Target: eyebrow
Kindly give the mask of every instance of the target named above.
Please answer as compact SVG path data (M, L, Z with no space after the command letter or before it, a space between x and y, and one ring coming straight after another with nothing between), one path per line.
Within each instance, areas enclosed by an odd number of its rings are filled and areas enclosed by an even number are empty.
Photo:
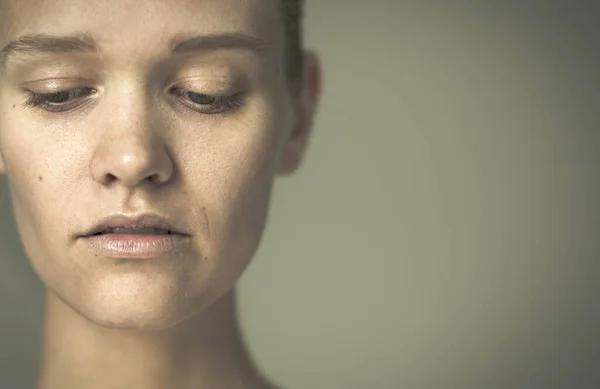
M67 36L54 36L46 34L30 34L22 36L8 43L0 52L0 68L4 68L10 58L19 54L27 54L31 55L49 53L99 53L99 47L92 35L88 33L79 33ZM170 44L171 54L186 53L200 51L213 51L221 49L243 49L252 51L260 54L266 47L265 42L256 37L240 33L223 33L210 35L180 35L173 38Z

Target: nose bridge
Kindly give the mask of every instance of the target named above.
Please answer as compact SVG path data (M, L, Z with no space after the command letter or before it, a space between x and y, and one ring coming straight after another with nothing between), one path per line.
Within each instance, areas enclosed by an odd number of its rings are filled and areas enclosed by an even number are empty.
M102 134L93 155L90 168L93 176L96 181L104 185L110 184L117 181L126 186L131 187L148 180L156 182L163 182L169 179L173 169L172 162L167 152L167 148L161 133L160 117L153 109L149 95L144 86L139 83L123 84L117 89L107 91L103 100L105 106L101 113L99 129Z

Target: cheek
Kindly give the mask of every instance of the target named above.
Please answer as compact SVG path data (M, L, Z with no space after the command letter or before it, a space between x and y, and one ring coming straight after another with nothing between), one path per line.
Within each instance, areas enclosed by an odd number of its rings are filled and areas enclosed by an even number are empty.
M209 257L214 259L219 281L217 287L223 287L233 284L239 277L252 259L260 243L263 234L266 221L273 179L272 166L273 156L270 151L263 154L263 159L254 159L248 164L231 166L230 170L219 182L219 192L213 192L212 205L208 210L209 226Z
M59 182L53 181L52 175L44 174L47 170L35 165L35 168L28 172L21 171L13 173L10 181L11 195L16 226L22 244L22 248L34 271L45 285L52 285L56 288L57 283L70 282L70 277L65 278L63 266L57 266L56 259L64 257L68 246L67 238L71 232L65 216L75 203L71 195L73 191L68 189L68 185L63 185Z
M214 257L223 257L231 259L228 263L249 260L258 244L263 231L273 181L277 167L278 150L281 136L284 116L272 114L256 115L241 122L216 131L215 139L200 141L192 152L196 157L187 159L195 161L194 167L190 169L189 178L194 180L195 193L193 197L199 200L198 207L205 207L209 224L209 238Z
M63 142L56 142L39 136L45 132L28 123L21 121L14 115L0 122L1 129L2 155L5 165L16 225L25 251L37 271L52 248L59 250L69 232L68 221L65 216L75 203L77 192L74 178L68 176L72 173L65 164L69 159Z
M39 137L14 136L15 131L2 139L5 146L3 152L7 175L15 205L30 208L30 213L41 218L48 214L64 215L64 211L69 209L68 205L72 204L77 195L76 187L77 179L73 177L74 171L69 166L73 159L68 152L69 148L65 143ZM52 222L52 229L60 226L62 219L58 218ZM34 130L30 134L40 134ZM29 131L31 127L24 127Z

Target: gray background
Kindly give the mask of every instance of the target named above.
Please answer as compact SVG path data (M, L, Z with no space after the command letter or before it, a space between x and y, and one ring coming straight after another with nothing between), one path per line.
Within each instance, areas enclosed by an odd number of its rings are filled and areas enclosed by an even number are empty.
M242 322L247 339L260 365L277 381L291 389L428 388L600 388L599 292L600 258L600 58L599 15L593 1L361 1L309 0L306 28L307 42L321 54L325 70L324 95L309 155L301 174L277 182L268 226L260 251L240 283ZM41 323L42 289L22 253L9 205L6 200L0 212L0 388L25 388L32 379Z

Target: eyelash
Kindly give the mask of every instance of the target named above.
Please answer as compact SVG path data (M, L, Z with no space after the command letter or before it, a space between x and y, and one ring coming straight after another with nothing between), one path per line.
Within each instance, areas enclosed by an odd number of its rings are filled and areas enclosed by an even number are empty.
M174 87L168 91L177 97L182 99L182 103L192 109L203 114L213 114L226 113L238 109L242 104L242 93L229 96L218 96L202 94L189 91L182 88ZM49 93L37 93L27 90L28 96L24 103L22 104L23 108L39 108L51 112L65 112L80 105L73 106L73 101L77 102L81 97L89 96L97 92L92 88L79 88L75 89ZM198 98L208 100L208 102L203 104L192 101L190 97ZM52 99L60 96L64 98L68 101L60 103L52 102Z

